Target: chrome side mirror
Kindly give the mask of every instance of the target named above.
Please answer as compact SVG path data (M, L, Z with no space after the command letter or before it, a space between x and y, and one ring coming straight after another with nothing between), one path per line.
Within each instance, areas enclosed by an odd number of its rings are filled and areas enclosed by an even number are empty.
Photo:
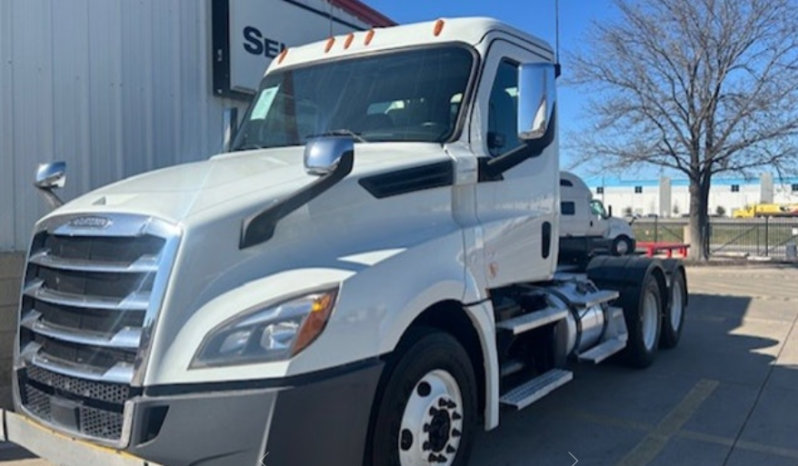
M34 186L39 189L40 193L53 210L59 207L65 203L53 192L55 189L64 187L66 180L66 162L61 161L44 164L40 164L35 175Z
M550 63L523 64L519 69L518 121L518 136L520 140L531 141L543 139L553 122L556 100L555 75L555 65Z
M329 175L335 171L347 154L354 154L354 139L348 136L326 136L309 140L305 146L304 157L304 164L306 173L317 176L324 176Z

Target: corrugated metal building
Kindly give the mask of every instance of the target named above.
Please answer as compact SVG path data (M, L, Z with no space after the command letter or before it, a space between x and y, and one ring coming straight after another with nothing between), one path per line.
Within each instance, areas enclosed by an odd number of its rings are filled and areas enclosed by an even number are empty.
M10 402L9 378L23 259L19 251L26 251L34 222L48 210L32 185L35 168L41 162L64 160L68 163L67 186L59 194L66 200L116 180L160 167L205 159L222 149L224 108L246 106L247 90L257 85L258 74L281 48L324 38L330 34L393 24L389 19L356 0L0 0L0 408Z
M164 166L204 159L222 148L222 117L225 106L243 107L244 102L214 95L213 10L223 3L209 0L0 0L0 251L25 250L33 222L47 211L31 184L37 163L62 159L68 162L67 186L62 195L67 199L122 178ZM236 8L245 3L266 4L270 9L290 5L310 19L321 20L322 27L308 32L305 42L329 35L323 15L336 17L335 32L386 24L387 19L357 1L297 0L235 0ZM305 25L292 26L301 30Z

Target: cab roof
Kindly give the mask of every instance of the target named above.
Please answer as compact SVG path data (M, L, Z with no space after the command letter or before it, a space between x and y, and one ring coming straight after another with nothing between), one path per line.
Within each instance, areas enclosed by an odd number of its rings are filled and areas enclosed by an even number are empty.
M541 39L492 18L476 17L474 18L444 18L433 21L383 28L379 28L342 35L334 36L324 40L297 47L287 49L276 59L272 61L269 71L289 67L324 59L337 58L390 49L458 42L475 46L482 42L488 34L497 32L512 36L517 40L535 48L550 60L554 61L554 53L550 45Z

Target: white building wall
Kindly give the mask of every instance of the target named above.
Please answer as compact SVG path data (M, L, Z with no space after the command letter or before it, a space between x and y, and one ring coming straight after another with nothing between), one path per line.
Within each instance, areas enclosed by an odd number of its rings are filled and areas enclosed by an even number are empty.
M34 171L40 162L64 160L68 163L67 187L59 193L67 200L95 188L138 173L170 165L204 159L222 149L222 118L225 107L245 107L241 102L218 98L212 94L212 69L211 0L0 0L0 251L26 250L34 222L48 210L32 185ZM313 8L324 8L325 0L306 0Z
M798 190L792 190L794 184L798 184L798 180L796 180L795 183L776 184L774 188L774 203L783 204L798 204Z
M601 199L607 208L612 207L614 216L621 216L626 214L627 209L631 209L632 214L642 215L646 215L650 213L657 213L659 209L659 188L656 186L643 186L643 193L635 193L635 186L623 186L621 187L604 187L604 194L597 194L595 188L592 189L595 197Z
M643 187L643 193L635 194L635 189L631 182L623 182L621 186L604 186L603 193L599 193L596 186L592 186L591 190L596 198L601 199L606 206L612 206L615 215L623 215L627 208L631 208L633 213L639 215L646 215L659 212L659 185L654 186L654 181L648 180L641 183ZM760 203L762 192L759 181L736 181L722 180L712 185L709 198L709 214L715 214L719 206L723 207L726 216L731 216L733 210L749 205ZM676 217L689 213L690 207L689 187L682 180L671 184L671 204L667 216ZM798 190L793 190L793 185L798 184L798 179L792 178L783 183L774 183L774 202L780 204L798 204ZM734 191L732 185L737 186Z

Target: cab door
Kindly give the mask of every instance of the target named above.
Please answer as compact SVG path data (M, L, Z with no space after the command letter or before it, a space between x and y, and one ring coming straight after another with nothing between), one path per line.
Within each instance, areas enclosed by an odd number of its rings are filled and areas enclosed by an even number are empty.
M483 231L483 249L487 280L490 288L521 282L543 280L551 277L556 267L559 224L559 168L556 132L553 140L538 156L530 158L490 179L481 176L476 188L477 215ZM517 39L509 40L497 34L489 43L482 77L477 89L477 94L470 127L471 149L480 160L480 166L524 144L518 137L518 111L519 67L526 63L552 62L552 53L531 44L522 47Z

